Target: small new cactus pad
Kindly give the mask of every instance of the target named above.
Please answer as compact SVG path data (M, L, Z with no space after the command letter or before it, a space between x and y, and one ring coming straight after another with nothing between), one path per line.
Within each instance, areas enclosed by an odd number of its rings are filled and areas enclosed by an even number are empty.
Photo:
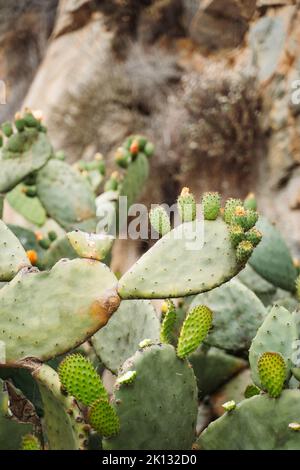
M197 213L197 209L195 200L194 196L187 187L184 187L181 192L180 196L179 196L177 201L177 205L179 216L182 222L191 222L195 220L196 218Z
M23 247L18 239L10 229L0 219L0 281L10 281L23 267L30 266L30 262Z
M265 352L259 357L258 364L258 371L261 383L264 390L268 392L271 397L276 398L281 394L284 384L287 375L286 370L285 362L281 354L273 352Z
M60 381L64 389L71 395L86 406L90 406L95 401L100 398L108 399L108 395L97 372L90 361L80 354L73 354L66 357L59 365L58 372Z
M123 374L124 375L118 377L116 382L120 385L125 384L132 384L135 379L137 375L136 371L127 371L127 372Z
M57 373L47 365L38 366L32 374L38 385L41 394L44 410L43 425L45 428L50 450L81 450L87 447L87 433L83 418L74 397L67 396L61 392L61 384Z
M102 363L110 370L115 373L124 362L135 353L138 348L139 343L146 338L151 340L158 341L159 337L160 324L153 306L150 301L144 300L129 300L127 301L122 301L119 307L107 325L96 333L92 338L92 343L94 348Z
M253 396L261 394L260 393L260 389L256 386L252 384L249 384L246 388L244 392L244 396L246 399L249 398L253 397Z
M224 210L224 219L227 224L231 224L233 216L237 207L242 207L243 205L242 201L239 199L229 198L226 202Z
M198 447L202 450L298 450L300 446L300 433L294 432L289 427L289 423L299 421L300 394L300 390L284 390L279 398L273 399L265 394L254 396L239 403L231 413L225 414L218 419L212 422L200 436L197 442Z
M45 134L34 129L34 131L30 130L25 130L23 134L25 141L22 151L17 152L10 150L9 142L14 136L10 137L7 142L0 150L0 164L1 168L0 181L0 193L10 191L28 175L44 166L52 155L52 148L50 142Z
M240 264L245 265L248 260L252 254L254 248L251 242L244 240L239 243L237 247L236 254L237 260Z
M120 433L111 438L103 440L103 449L108 450L116 449L121 450L173 450L190 449L194 441L197 413L197 388L193 370L185 360L180 360L176 355L175 349L170 345L153 345L141 349L124 364L120 372L120 376L129 371L136 371L137 377L130 386L126 384L116 384L113 393L112 403L120 420Z
M258 330L256 335L253 340L249 352L249 360L251 368L253 382L259 387L263 389L258 366L261 355L267 352L279 353L283 358L286 366L286 380L290 377L291 373L292 361L292 356L295 350L294 349L295 342L298 338L297 329L293 315L283 307L275 306L270 310L263 323Z
M7 391L4 391L4 383L0 378L0 450L20 450L22 442L22 437L25 435L33 432L33 428L32 424L28 423L23 423L19 422L12 417L11 411L9 407L9 397Z
M229 400L231 401L228 401L224 403L223 403L222 407L223 407L225 411L229 412L235 409L236 407L236 402L233 400Z
M37 197L29 197L24 191L24 186L21 182L21 184L17 185L13 190L8 193L6 197L7 201L12 208L21 215L27 220L33 224L38 226L42 226L46 221L46 211Z
M83 232L79 230L75 230L67 234L68 239L71 244L77 255L83 258L87 258L96 260L101 261L105 259L107 255L110 251L112 247L114 240L112 236L105 234L90 234Z
M213 318L213 314L211 310L207 307L203 305L198 305L190 310L183 324L178 341L177 350L177 354L179 358L184 358L196 350L201 343L206 337L212 325Z
M151 210L149 216L150 222L155 231L160 235L164 236L165 235L171 230L171 225L169 216L164 208L160 206L158 206L152 209Z
M244 202L244 206L247 210L248 209L255 211L257 210L257 203L256 198L254 193L249 193L245 199Z
M49 215L68 231L77 228L92 232L96 229L96 217L95 196L91 187L82 175L65 162L55 159L51 159L38 173L36 182L38 197Z
M295 267L289 250L285 242L276 228L267 219L260 217L257 226L258 230L263 234L263 238L261 242L254 251L249 262L254 270L265 279L278 287L286 290L294 292L295 288L295 280L297 276L297 271Z
M48 272L36 272L36 268L21 270L16 277L0 290L0 340L6 343L6 364L14 364L27 357L34 357L42 360L46 360L61 354L75 347L80 344L106 324L109 318L119 305L119 299L115 291L116 279L108 267L97 261L81 259L69 260L61 260Z
M241 241L242 242L245 238L245 233L243 228L239 225L233 225L229 227L230 239L234 247L237 247Z
M21 448L22 450L35 451L41 450L41 444L36 436L32 434L26 434L26 435L22 437L22 444Z
M199 398L204 398L205 396L214 392L222 385L239 372L247 367L247 362L242 359L226 353L220 349L212 347L208 349L204 347L202 347L190 355L188 359L192 366L197 380Z
M160 336L160 341L163 343L167 343L174 344L177 340L175 332L175 329L177 321L177 315L176 308L172 300L166 300L163 305L162 308L164 315L161 327Z
M106 437L110 437L118 434L120 427L119 419L115 410L110 403L106 400L100 398L92 404L89 410L88 414L88 418L89 422L93 428L95 430L102 436Z
M205 220L215 220L218 216L220 212L221 204L221 198L219 193L215 192L208 192L203 194L202 200L202 204L203 212Z
M200 294L194 298L191 304L192 308L200 304L206 304L213 312L213 328L204 341L211 346L219 347L228 351L248 351L252 340L267 314L266 310L262 303L251 290L236 279L232 279L231 281L213 290L206 293Z
M216 221L204 221L204 225L198 221L185 223L175 228L164 237L157 241L155 245L142 256L128 272L124 274L119 283L118 291L122 298L174 298L200 293L215 288L235 276L241 268L236 259L236 254L229 238L229 232L227 224L219 217Z
M255 247L259 244L262 239L262 234L256 227L252 227L249 231L247 231L245 235L245 239L248 241Z

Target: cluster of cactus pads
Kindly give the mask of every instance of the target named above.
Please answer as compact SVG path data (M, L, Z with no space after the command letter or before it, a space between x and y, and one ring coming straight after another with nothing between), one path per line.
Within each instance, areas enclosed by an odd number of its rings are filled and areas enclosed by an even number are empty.
M57 449L169 449L203 449L300 448L299 382L300 370L295 359L295 348L300 333L297 305L300 295L299 273L282 238L273 225L257 214L255 197L251 194L246 200L228 199L222 208L221 196L214 192L203 194L200 205L187 187L183 189L177 200L178 223L172 230L170 216L162 205L152 208L149 216L151 224L160 239L119 279L109 266L114 237L110 236L110 228L118 216L119 196L127 196L129 205L139 197L149 173L149 158L154 152L154 146L143 136L130 136L116 152L115 161L120 168L105 180L104 158L98 153L92 162L80 161L73 167L64 161L64 154L53 150L39 116L27 110L2 127L0 159L0 191L10 205L31 223L31 227L8 226L0 220L0 447L30 450ZM215 397L222 395L222 413L213 408ZM156 311L151 299L162 299L161 312ZM113 378L113 387L106 381L107 373ZM109 216L103 229L104 214ZM22 401L22 412L15 404ZM96 196L103 184L104 192Z

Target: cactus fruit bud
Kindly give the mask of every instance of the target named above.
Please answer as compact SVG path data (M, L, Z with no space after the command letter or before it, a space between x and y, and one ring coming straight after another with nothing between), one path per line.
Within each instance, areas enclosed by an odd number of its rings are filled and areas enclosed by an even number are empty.
M15 118L15 126L18 132L22 132L24 130L25 126L25 122L23 118L21 117L20 113L16 113Z
M231 242L234 247L237 247L241 241L243 241L245 238L245 233L243 229L240 225L231 225L229 229L229 234Z
M39 127L40 123L41 122L37 119L35 117L32 112L29 112L29 111L25 113L23 118L24 120L25 126L30 128L32 127L34 128Z
M184 187L182 190L180 195L177 201L177 205L180 218L182 222L190 222L196 219L196 204L195 199L193 195L187 187Z
M110 178L106 183L104 189L106 191L117 191L119 184L120 180L120 176L118 172L113 172L110 177Z
M135 379L137 375L136 371L127 371L126 373L121 376L117 378L116 383L121 384L119 385L126 384L132 384Z
M131 161L131 154L125 148L121 147L119 147L116 152L115 157L115 161L120 167L125 169L128 168L129 165Z
M296 431L300 431L300 423L294 422L290 423L289 424L288 426L291 430Z
M32 265L36 265L36 264L38 260L38 256L35 250L30 250L26 251L27 256L29 260Z
M260 394L260 389L256 386L252 384L251 384L247 386L244 393L244 397L247 399L248 398L250 398L256 395Z
M242 241L242 243L241 241L237 247L236 252L237 261L241 264L246 264L252 253L254 248L253 247L252 243L246 240Z
M32 114L36 120L40 122L41 121L43 120L43 114L41 110L34 110L33 109Z
M53 230L52 230L48 232L48 237L51 242L55 241L57 238L57 233Z
M39 241L43 239L44 238L42 233L40 231L36 231L35 234L36 240Z
M27 434L22 437L22 442L21 449L24 450L34 451L37 450L41 450L41 445L37 437L31 434Z
M23 191L26 195L27 196L33 198L31 197L36 197L37 193L36 187L34 186L28 186L30 187L25 187L24 186Z
M177 316L176 309L174 303L170 300L166 300L165 303L167 306L167 310L164 317L161 327L160 337L160 341L163 343L168 343L172 344L174 337L174 329L176 324Z
M89 422L95 431L96 431L101 435L105 437L110 437L118 434L120 427L119 419L114 409L108 401L101 398L94 402L89 410L88 416Z
M212 311L207 307L203 305L198 305L191 310L188 314L183 324L180 334L177 347L177 356L180 358L184 358L189 355L198 348L200 344L206 337L208 333L212 326L212 322L213 316Z
M262 234L256 227L252 227L249 231L247 231L245 235L245 239L248 241L255 247L259 244L262 238Z
M202 202L204 217L205 220L216 220L220 212L221 204L221 198L219 193L217 192L208 192L204 193L202 198Z
M235 409L236 407L236 402L233 400L231 400L226 402L221 406L223 407L225 411L229 412Z
M260 357L258 361L258 370L261 383L264 390L268 392L271 397L275 398L279 396L283 388L286 377L286 367L284 359L281 354L274 352L264 352Z
M244 206L247 210L248 209L255 211L257 210L257 203L256 199L255 194L251 192L251 193L248 194L244 201Z
M227 224L231 224L232 222L232 218L237 207L242 207L243 205L242 201L239 199L229 198L226 202L224 210L224 219Z
M138 139L134 139L131 144L129 150L132 155L135 156L139 153L140 148Z
M147 338L143 340L139 343L139 348L141 349L145 348L154 344L152 339L149 339Z
M166 211L163 207L159 206L158 206L150 210L150 212L149 217L151 225L158 234L162 236L166 235L171 229L171 225L169 217Z
M12 124L8 121L6 122L4 122L1 127L3 133L6 137L10 137L13 133L13 129Z
M46 250L50 247L51 243L49 239L47 238L43 238L39 240L38 241L38 242L41 247L42 248Z
M244 229L246 229L247 223L247 213L246 209L242 206L237 206L234 211L231 219L231 223L234 225L239 225Z
M246 221L245 230L250 230L255 225L258 220L259 216L257 212L252 210L247 210L246 213Z
M154 145L150 142L146 142L148 143L145 146L144 151L145 155L149 158L154 154L155 149Z
M104 387L98 374L90 361L80 354L72 354L64 359L60 364L58 370L59 377L63 388L71 395L86 406L90 405L99 398L108 400L108 395Z

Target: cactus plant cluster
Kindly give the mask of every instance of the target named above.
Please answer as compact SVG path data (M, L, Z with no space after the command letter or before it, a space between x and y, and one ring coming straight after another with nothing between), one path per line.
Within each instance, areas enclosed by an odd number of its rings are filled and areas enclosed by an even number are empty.
M299 273L281 236L275 227L258 214L254 194L243 200L231 198L223 202L218 192L204 193L199 202L188 188L183 188L177 200L178 224L172 229L170 216L162 206L152 208L148 219L160 238L120 277L114 273L109 263L114 239L101 225L105 211L109 226L118 218L119 196L127 196L129 205L139 197L149 174L149 158L154 152L154 146L143 136L130 136L116 152L115 161L121 170L105 179L105 161L99 153L92 162L79 161L74 167L67 163L62 152L54 152L39 115L27 111L17 115L13 124L5 123L2 127L3 140L0 155L0 187L8 202L33 225L33 229L0 223L0 422L0 447L28 450L90 449L96 445L99 450L147 449L156 450L283 448L288 449L300 448L299 388L300 368L295 357L295 346L299 340L300 324L296 308L299 300ZM114 385L109 389L104 379L109 370ZM26 413L16 406L17 399L25 404ZM209 418L200 424L203 409ZM104 192L98 196L96 192L104 185Z

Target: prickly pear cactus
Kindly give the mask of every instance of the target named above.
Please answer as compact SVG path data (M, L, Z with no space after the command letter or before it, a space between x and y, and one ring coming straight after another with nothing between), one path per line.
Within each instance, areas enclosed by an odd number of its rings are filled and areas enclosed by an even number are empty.
M46 221L46 212L39 199L35 196L29 196L26 192L30 186L28 188L22 183L17 185L14 189L7 194L6 198L10 206L27 220L33 224L38 226L42 226Z
M28 357L34 357L41 360L46 360L68 351L84 341L107 323L110 316L119 304L119 299L115 291L116 279L112 272L103 264L92 260L76 259L71 261L61 260L48 272L39 272L35 269L22 269L15 278L0 290L1 328L0 338L6 345L6 364L15 364ZM70 323L72 328L66 328Z
M68 232L67 236L70 243L73 248L76 252L79 257L92 259L100 261L104 260L107 255L110 251L112 247L114 239L112 236L105 234L88 234L79 230Z
M92 343L94 348L102 363L115 374L123 363L137 351L140 342L145 339L149 339L157 342L159 338L160 325L155 311L150 301L144 300L128 300L121 302L120 306L106 326L97 332L92 338Z
M0 220L0 247L1 245L0 254L0 281L9 281L23 268L31 265L31 264L26 254L24 249L18 239L10 229Z
M114 389L112 403L120 420L120 433L109 439L104 439L103 444L104 449L128 450L133 449L171 450L190 449L195 438L195 430L197 414L197 390L195 377L192 369L186 361L178 358L174 348L170 345L152 345L139 350L129 359L125 363L120 372L120 376L129 371L136 371L136 376L131 384L123 384L117 383Z

